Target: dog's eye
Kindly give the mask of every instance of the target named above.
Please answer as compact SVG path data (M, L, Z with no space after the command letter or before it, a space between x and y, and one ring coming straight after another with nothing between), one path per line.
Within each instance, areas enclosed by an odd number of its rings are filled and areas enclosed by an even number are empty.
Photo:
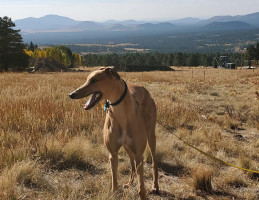
M93 84L97 82L97 80L96 79L92 79L90 82L90 84Z

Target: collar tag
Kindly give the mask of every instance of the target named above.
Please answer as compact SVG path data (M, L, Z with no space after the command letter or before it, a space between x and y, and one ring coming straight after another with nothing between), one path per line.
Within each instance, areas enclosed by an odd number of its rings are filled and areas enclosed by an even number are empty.
M107 100L103 106L103 110L106 111L106 109L110 108L109 107L109 102Z

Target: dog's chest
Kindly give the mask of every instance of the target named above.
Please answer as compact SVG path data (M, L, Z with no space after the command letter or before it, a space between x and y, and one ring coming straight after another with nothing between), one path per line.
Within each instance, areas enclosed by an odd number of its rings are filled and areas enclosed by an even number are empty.
M122 130L122 132L118 140L119 143L124 146L128 146L131 145L132 141L131 137L128 135L126 130Z

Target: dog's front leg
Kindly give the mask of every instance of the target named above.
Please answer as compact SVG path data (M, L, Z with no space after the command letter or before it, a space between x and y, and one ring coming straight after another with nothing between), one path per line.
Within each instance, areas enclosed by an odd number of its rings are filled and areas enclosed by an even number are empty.
M112 179L112 191L115 192L118 188L117 176L118 164L118 154L116 153L112 154L110 154L109 157L111 169Z
M146 200L146 193L144 184L143 169L143 160L142 156L136 156L136 166L138 179L139 189L139 195L141 200Z

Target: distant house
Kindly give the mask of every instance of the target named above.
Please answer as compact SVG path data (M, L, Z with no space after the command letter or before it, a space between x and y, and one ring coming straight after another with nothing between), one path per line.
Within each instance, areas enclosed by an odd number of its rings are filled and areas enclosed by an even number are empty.
M236 64L229 62L228 61L228 57L226 56L220 56L219 68L220 67L228 69L236 69Z

